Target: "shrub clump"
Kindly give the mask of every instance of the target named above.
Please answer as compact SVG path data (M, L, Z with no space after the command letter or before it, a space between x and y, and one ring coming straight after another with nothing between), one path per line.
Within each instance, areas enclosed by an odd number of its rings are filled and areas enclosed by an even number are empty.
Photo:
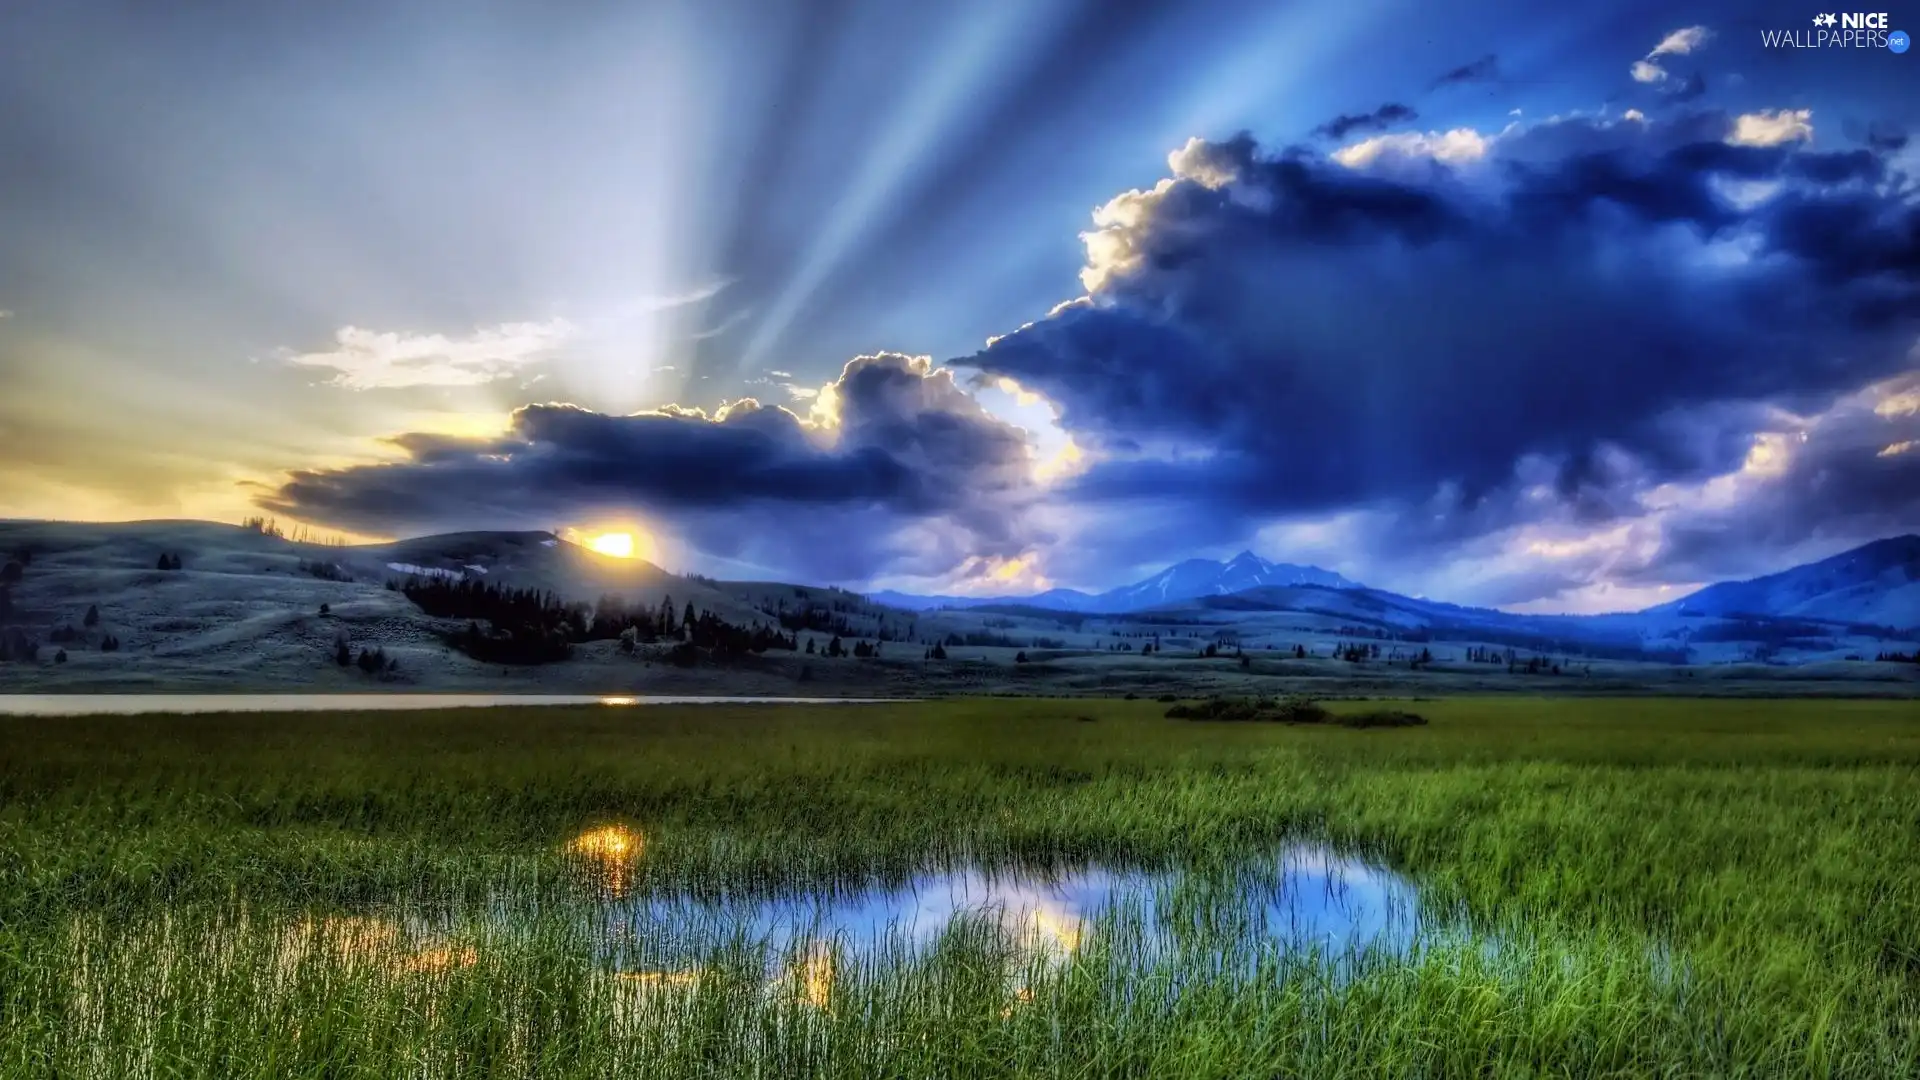
M1254 722L1298 724L1332 724L1354 728L1419 726L1428 723L1422 716L1401 710L1377 710L1353 714L1335 714L1310 698L1294 697L1278 700L1270 698L1235 698L1215 697L1200 702L1176 704L1165 713L1168 718L1203 721Z
M1429 722L1418 714L1402 710L1387 709L1370 711L1337 717L1336 721L1344 726L1356 728L1424 726Z

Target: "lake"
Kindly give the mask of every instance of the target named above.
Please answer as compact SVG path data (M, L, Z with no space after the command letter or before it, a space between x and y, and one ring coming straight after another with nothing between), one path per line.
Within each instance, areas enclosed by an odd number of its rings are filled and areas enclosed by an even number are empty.
M0 715L31 716L69 716L105 714L330 711L377 711L464 708L601 705L611 707L692 704L834 704L878 702L888 699L691 696L458 694L0 694Z

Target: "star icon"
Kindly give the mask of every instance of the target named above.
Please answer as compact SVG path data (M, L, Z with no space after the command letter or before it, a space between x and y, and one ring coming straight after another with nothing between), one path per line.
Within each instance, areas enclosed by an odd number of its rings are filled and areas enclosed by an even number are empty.
M1832 27L1837 21L1836 16L1830 13L1816 15L1813 19L1813 23L1817 26L1821 26Z

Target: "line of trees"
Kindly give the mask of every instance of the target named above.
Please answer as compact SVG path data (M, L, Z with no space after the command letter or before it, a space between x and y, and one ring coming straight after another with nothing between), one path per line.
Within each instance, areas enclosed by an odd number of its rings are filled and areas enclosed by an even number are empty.
M549 591L510 588L470 579L409 577L405 582L389 581L388 587L402 593L425 613L437 617L469 620L465 629L448 636L449 644L475 659L490 663L537 664L568 659L577 644L598 640L617 640L628 653L640 644L668 641L723 658L763 653L769 649L798 650L798 637L767 625L746 626L734 624L709 611L697 611L691 601L678 610L669 595L657 606L629 606L618 596L604 595L594 604L565 602ZM690 650L675 659L678 663L698 659Z

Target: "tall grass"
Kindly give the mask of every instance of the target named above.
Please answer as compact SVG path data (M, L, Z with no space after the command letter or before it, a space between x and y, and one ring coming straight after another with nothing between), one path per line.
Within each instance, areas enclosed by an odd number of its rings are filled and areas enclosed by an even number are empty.
M1461 700L1418 703L1430 727L1384 731L1170 722L1158 703L989 701L805 708L685 707L324 716L110 717L0 723L0 1076L86 1076L1920 1076L1920 720L1910 702ZM635 941L616 962L602 946L606 894L750 895L904 880L932 866L1108 862L1220 872L1301 836L1368 855L1415 877L1436 920L1461 929L1407 957L1371 953L1338 972L1323 957L1282 953L1205 916L1180 950L1157 949L1124 911L1094 927L1067 964L1025 958L985 924L962 923L935 948L775 955L751 940ZM567 841L624 821L645 841L609 860Z

